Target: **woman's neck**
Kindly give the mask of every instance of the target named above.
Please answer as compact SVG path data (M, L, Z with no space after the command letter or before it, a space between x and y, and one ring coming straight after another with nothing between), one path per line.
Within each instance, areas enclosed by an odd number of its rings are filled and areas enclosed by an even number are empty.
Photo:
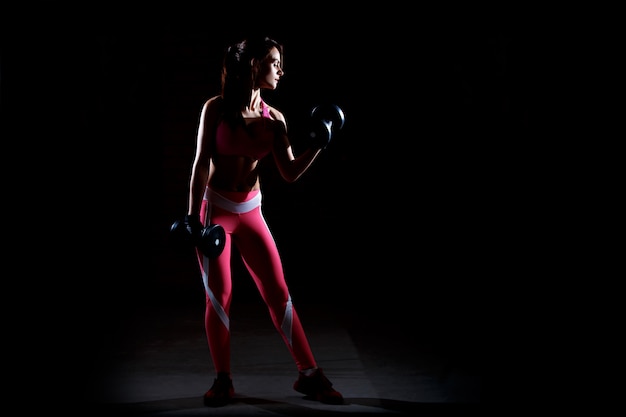
M260 93L260 89L254 89L251 95L250 103L248 107L243 110L246 111L254 113L258 113L261 112L262 108L262 99Z

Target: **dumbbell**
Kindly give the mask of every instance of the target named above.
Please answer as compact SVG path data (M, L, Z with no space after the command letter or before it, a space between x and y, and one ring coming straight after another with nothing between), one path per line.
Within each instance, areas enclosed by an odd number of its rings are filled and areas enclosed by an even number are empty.
M217 258L223 250L225 243L225 232L222 226L218 224L212 224L205 227L201 226L199 233L195 235L189 231L184 220L177 220L171 226L170 230L171 236L175 246L180 249L186 249L196 246L206 256L211 259Z
M335 133L342 129L345 122L345 116L343 111L338 105L332 104L327 104L314 107L311 112L311 123L312 127L309 133L309 135L312 141L312 146L323 149L326 147Z

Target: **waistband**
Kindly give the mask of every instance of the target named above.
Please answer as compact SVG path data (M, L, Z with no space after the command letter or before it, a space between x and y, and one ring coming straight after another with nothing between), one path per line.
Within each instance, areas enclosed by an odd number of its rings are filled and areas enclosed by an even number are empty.
M203 199L208 201L212 204L233 213L245 213L250 211L261 205L262 196L260 191L249 200L242 202L235 202L225 197L213 190L207 187L204 194Z

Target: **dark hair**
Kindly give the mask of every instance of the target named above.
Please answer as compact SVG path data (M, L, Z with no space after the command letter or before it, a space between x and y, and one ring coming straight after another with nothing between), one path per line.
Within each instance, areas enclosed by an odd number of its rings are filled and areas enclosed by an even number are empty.
M282 62L283 46L272 38L266 37L251 37L227 47L223 61L221 78L224 115L225 120L234 125L241 120L241 109L250 103L251 91L255 86L256 80L262 61L269 55L272 48L277 48L281 56Z

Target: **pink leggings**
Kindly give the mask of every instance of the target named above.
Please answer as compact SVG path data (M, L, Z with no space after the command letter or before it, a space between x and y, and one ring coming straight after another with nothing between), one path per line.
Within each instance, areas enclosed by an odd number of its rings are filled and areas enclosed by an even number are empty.
M215 259L210 260L196 250L206 293L205 327L212 359L216 372L231 372L229 315L232 298L231 244L235 244L267 307L274 325L282 337L294 359L298 370L312 368L317 366L308 341L299 318L292 304L277 246L261 212L261 191L243 192L216 192L207 187L201 209L201 219L205 225L208 218L211 224L220 224L226 232L226 240L223 252Z

